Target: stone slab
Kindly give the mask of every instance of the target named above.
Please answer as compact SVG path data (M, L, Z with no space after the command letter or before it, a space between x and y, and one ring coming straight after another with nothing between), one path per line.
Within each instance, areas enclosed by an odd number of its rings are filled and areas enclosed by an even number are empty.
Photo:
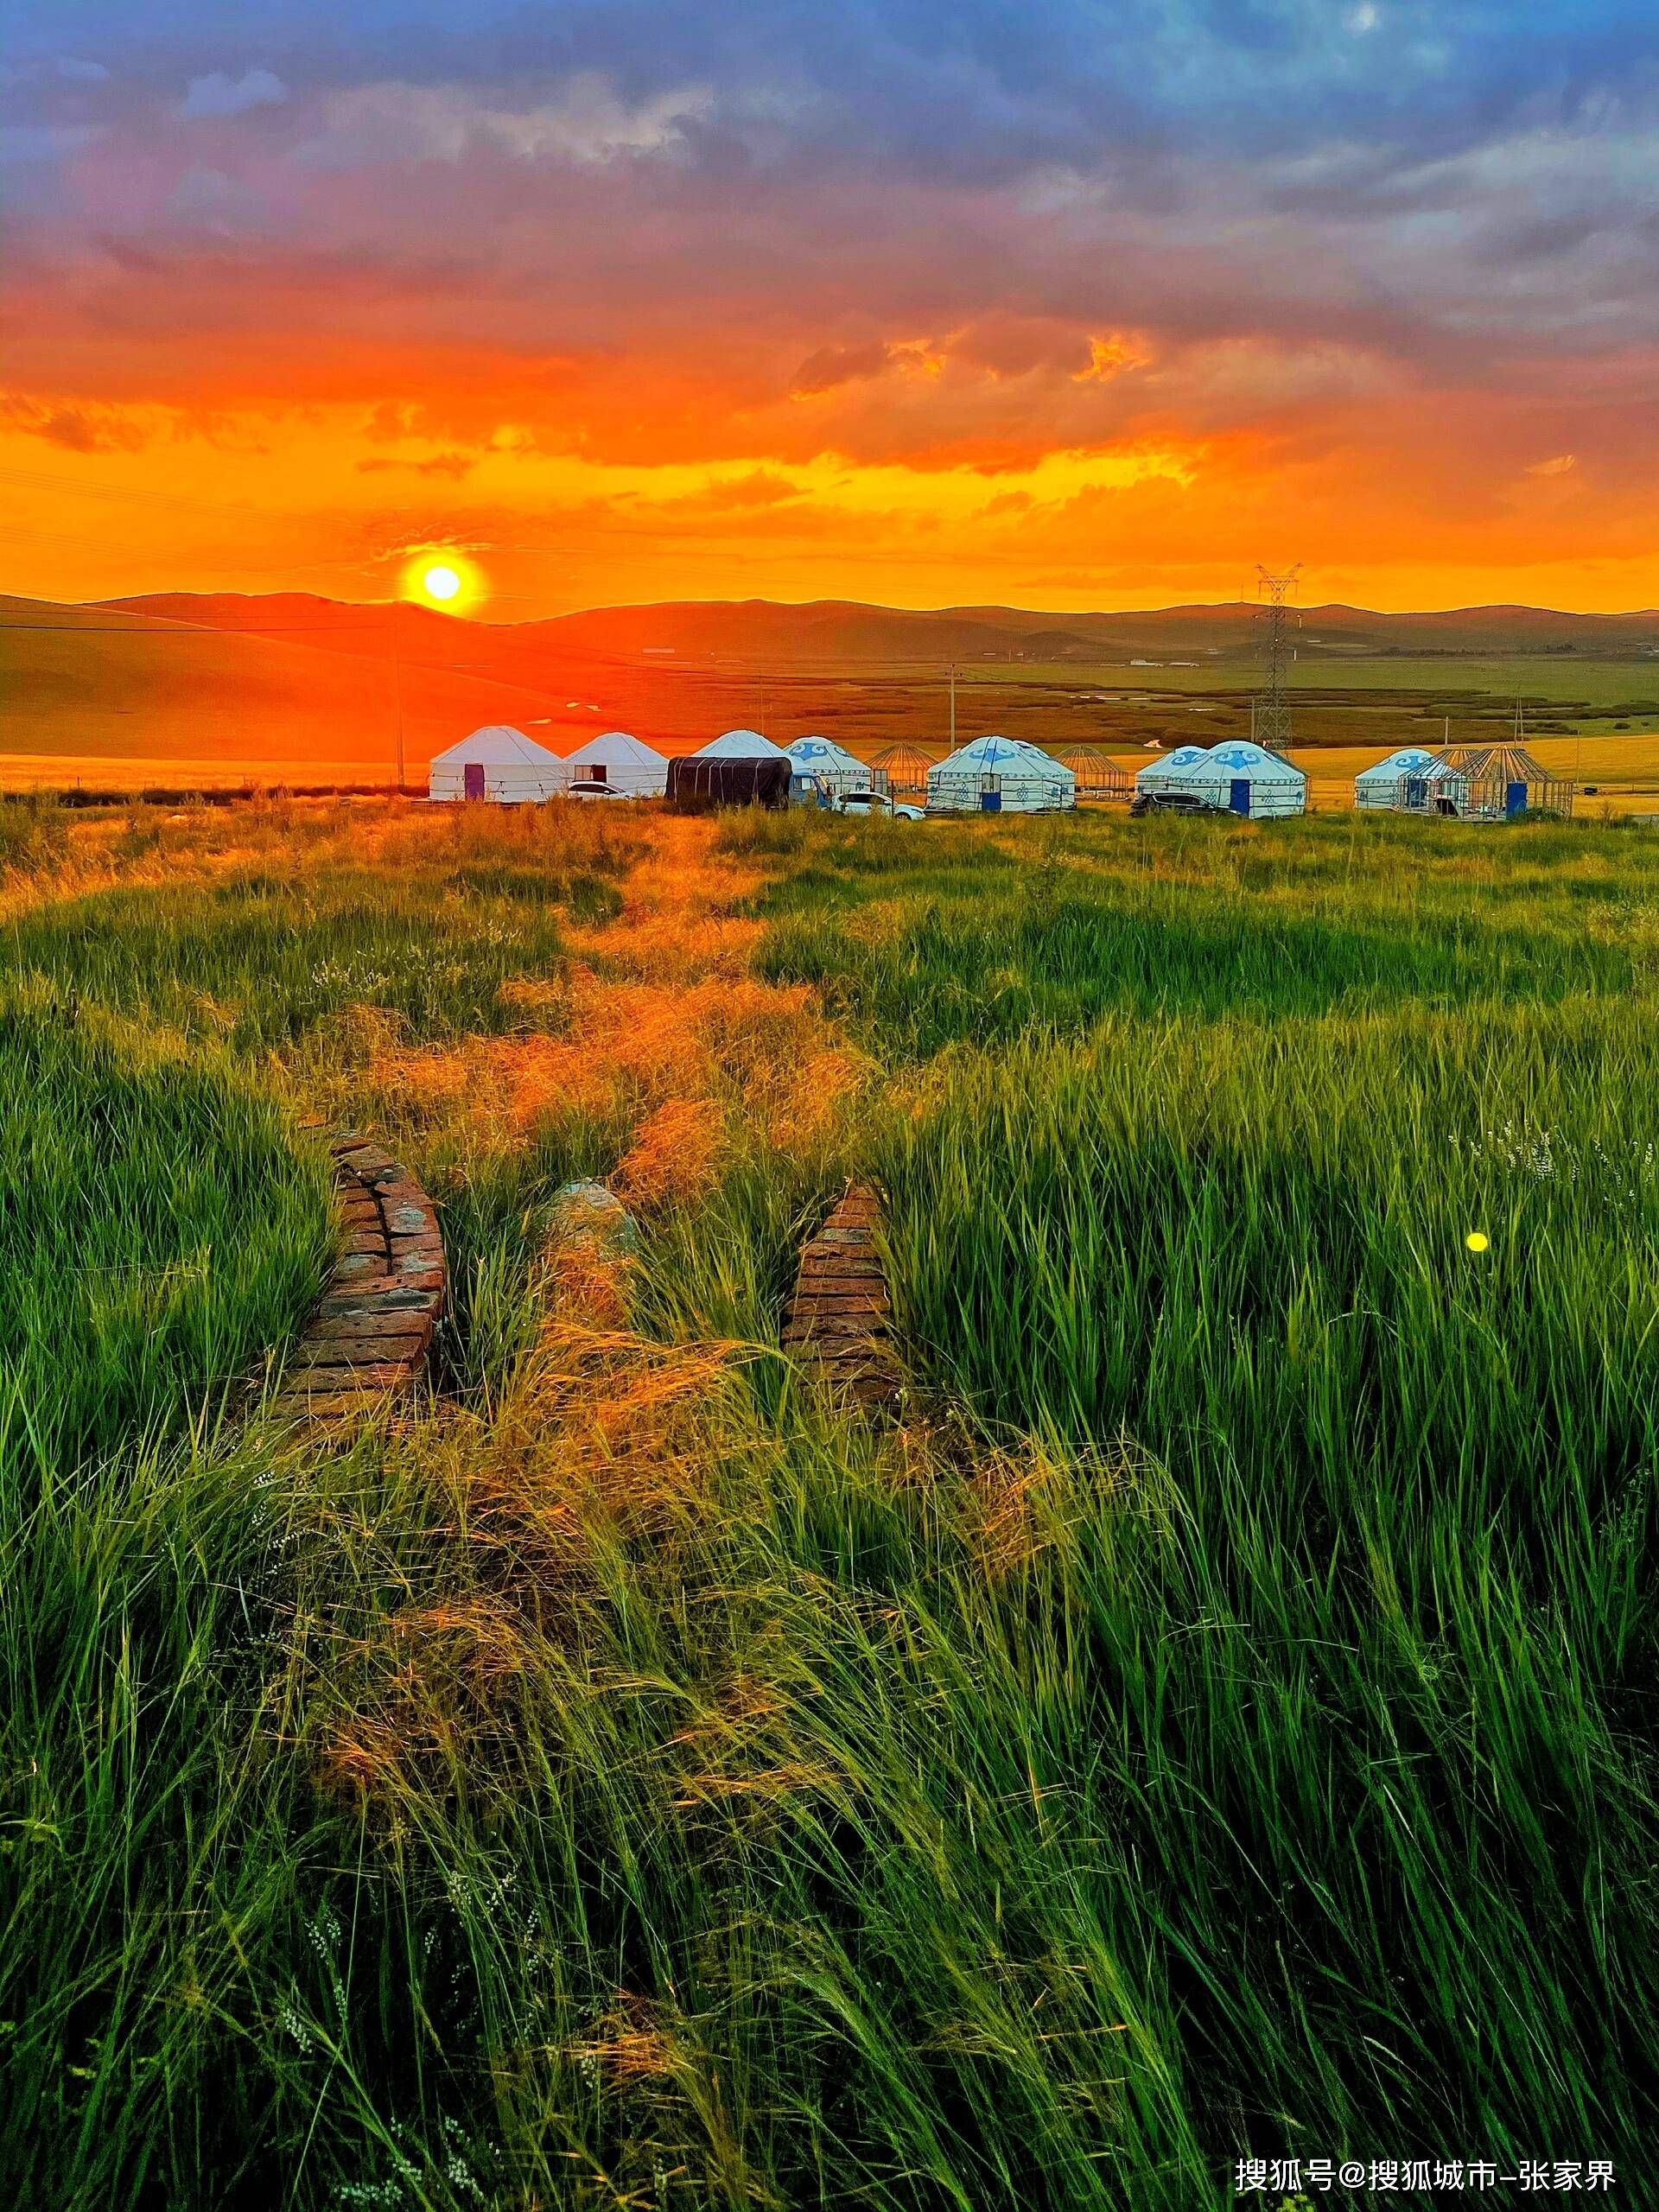
M888 1351L889 1304L876 1238L880 1219L879 1198L866 1186L849 1190L803 1252L795 1290L781 1331L781 1343L819 1387L842 1394L861 1411L873 1416L894 1398L897 1386Z
M430 1326L418 1325L413 1316L399 1314L386 1316L354 1317L338 1320L319 1320L306 1332L304 1349L323 1353L334 1347L378 1346L392 1355L411 1359L417 1357L430 1339Z
M289 1371L289 1395L296 1391L338 1391L341 1389L399 1389L410 1378L410 1360L311 1360L303 1367Z
M442 1302L433 1288L407 1286L396 1288L354 1289L347 1287L325 1295L318 1312L330 1316L384 1314L402 1312L437 1313Z
M303 1421L341 1416L408 1387L421 1372L447 1294L447 1269L435 1210L426 1194L385 1147L353 1131L341 1131L330 1144L346 1235L327 1286L270 1410L279 1418Z

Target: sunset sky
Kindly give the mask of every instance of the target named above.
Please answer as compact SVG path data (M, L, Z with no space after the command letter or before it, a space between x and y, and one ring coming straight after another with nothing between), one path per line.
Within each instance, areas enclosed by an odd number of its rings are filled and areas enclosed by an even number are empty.
M1659 605L1659 8L1548 0L728 0L537 4L537 0L10 0L0 47L0 590L61 599L184 587L389 596L413 550L469 554L499 620L645 597L848 596L915 606L988 600L1068 609L1237 597L1257 562L1306 563L1311 596L1396 608L1507 599L1609 610Z

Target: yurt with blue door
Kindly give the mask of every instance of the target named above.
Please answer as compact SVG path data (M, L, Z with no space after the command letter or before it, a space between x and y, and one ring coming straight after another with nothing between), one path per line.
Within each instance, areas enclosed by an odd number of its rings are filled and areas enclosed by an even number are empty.
M1408 811L1479 822L1500 822L1533 812L1572 817L1576 788L1573 779L1554 776L1520 743L1447 747L1418 779L1410 779L1403 804Z
M1197 764L1207 758L1209 748L1191 744L1181 746L1150 762L1137 771L1135 779L1135 795L1157 795L1181 779Z
M567 785L566 762L511 726L486 726L431 759L429 767L429 798L435 802L484 801L499 804L536 804L560 796Z
M976 739L931 766L926 778L926 808L931 812L988 812L1046 811L1072 808L1076 803L1076 775L1043 750L1022 741L991 734Z
M824 736L810 734L794 741L785 749L792 765L791 798L803 801L812 798L814 785L822 796L821 803L827 804L842 795L872 788L871 771L848 751Z
M1226 741L1211 748L1203 761L1193 765L1176 779L1173 788L1198 791L1211 804L1251 819L1300 815L1306 810L1306 776L1291 760L1249 741Z
M1408 747L1396 751L1354 778L1355 807L1362 809L1405 809L1421 800L1421 789L1427 774L1440 765L1437 754L1421 747Z

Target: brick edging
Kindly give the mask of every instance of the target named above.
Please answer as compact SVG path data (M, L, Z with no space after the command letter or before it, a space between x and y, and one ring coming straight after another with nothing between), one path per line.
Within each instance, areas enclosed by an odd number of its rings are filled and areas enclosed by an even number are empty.
M888 1296L874 1236L880 1217L880 1198L868 1185L854 1185L843 1196L820 1231L804 1249L796 1287L785 1316L781 1341L816 1382L849 1393L860 1406L870 1409L887 1405L897 1396L898 1382L891 1347Z
M303 1420L345 1414L410 1385L421 1376L446 1297L447 1272L435 1208L423 1190L383 1148L351 1131L328 1142L348 1232L327 1289L284 1371L281 1389L266 1408L276 1419Z

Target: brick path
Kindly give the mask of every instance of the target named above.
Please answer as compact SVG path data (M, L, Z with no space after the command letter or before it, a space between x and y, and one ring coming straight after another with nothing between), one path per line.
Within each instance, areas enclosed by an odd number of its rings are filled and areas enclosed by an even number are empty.
M804 1250L796 1288L785 1318L781 1340L817 1382L847 1392L864 1408L888 1405L898 1393L889 1327L889 1303L874 1235L880 1220L880 1202L873 1190L862 1185L851 1188Z
M326 1292L285 1372L281 1390L268 1409L276 1418L291 1420L340 1416L413 1382L420 1376L445 1300L448 1274L432 1201L380 1147L347 1132L330 1143L348 1234Z

